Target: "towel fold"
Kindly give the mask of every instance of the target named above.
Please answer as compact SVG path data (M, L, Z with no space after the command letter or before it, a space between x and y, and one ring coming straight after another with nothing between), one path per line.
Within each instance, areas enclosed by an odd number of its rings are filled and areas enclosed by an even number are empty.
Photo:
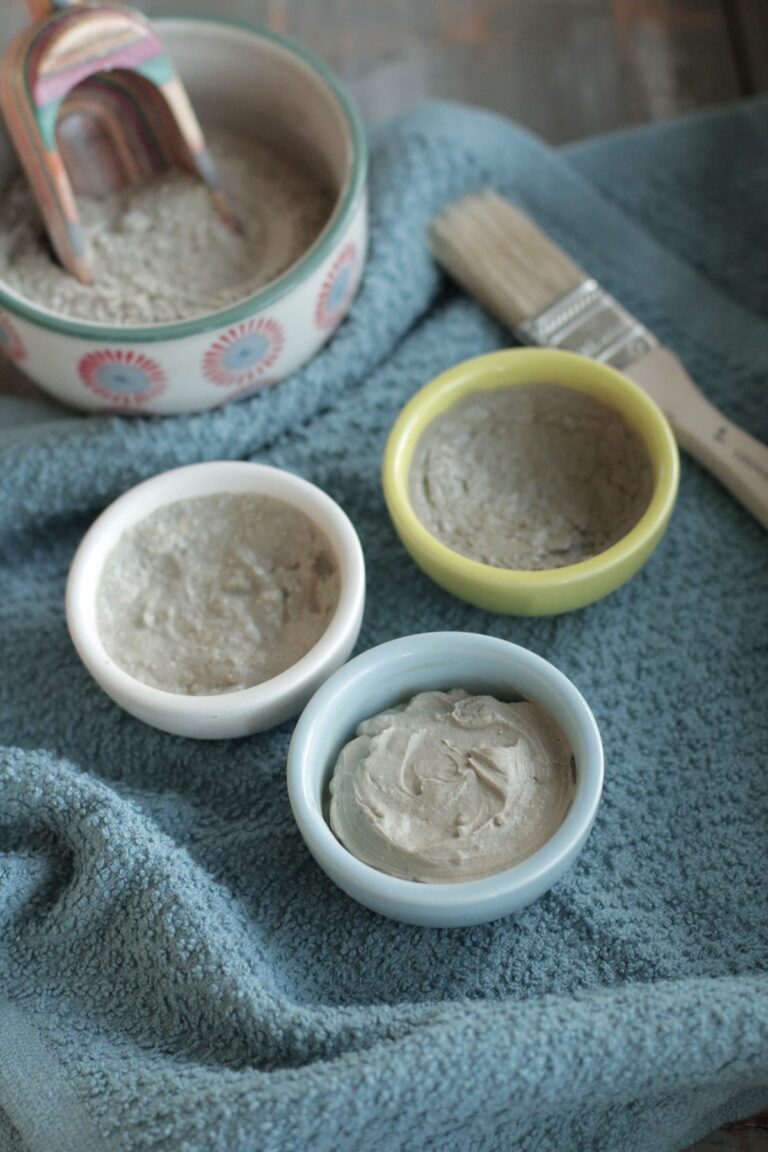
M510 619L475 610L434 586L404 553L387 518L378 467L387 433L400 407L425 381L461 359L507 345L511 337L440 277L425 248L425 227L440 206L486 184L514 197L590 272L680 354L704 392L751 433L768 440L768 264L768 100L556 151L501 119L452 105L427 106L378 130L372 143L370 256L361 292L347 320L315 362L274 389L212 413L154 420L77 416L49 404L0 399L0 999L0 1150L11 1152L204 1152L467 1150L674 1152L720 1123L768 1106L768 888L766 884L768 557L765 532L697 465L685 459L678 506L660 550L634 580L598 605L555 619ZM606 787L594 831L576 865L551 892L516 918L464 930L426 930L390 922L361 908L336 889L311 860L292 821L284 782L291 725L241 741L200 744L154 731L120 711L86 674L67 636L62 603L67 570L78 541L98 510L136 481L182 463L214 458L250 458L298 471L340 501L360 532L370 577L360 649L416 630L470 629L514 640L547 657L575 681L595 711L606 748Z

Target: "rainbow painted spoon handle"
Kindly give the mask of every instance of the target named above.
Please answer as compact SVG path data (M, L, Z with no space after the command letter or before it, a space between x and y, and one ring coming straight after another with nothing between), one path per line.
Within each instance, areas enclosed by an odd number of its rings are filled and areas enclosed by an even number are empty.
M30 9L43 15L10 45L0 67L0 107L17 154L37 200L54 250L63 266L84 282L92 282L92 270L75 199L75 191L101 195L167 167L180 166L196 175L207 185L218 211L228 224L236 226L189 98L155 31L141 14L121 4L67 3L60 0L27 0ZM85 160L91 155L91 172Z
M26 6L32 17L37 20L49 15L54 11L76 6L85 0L26 0Z

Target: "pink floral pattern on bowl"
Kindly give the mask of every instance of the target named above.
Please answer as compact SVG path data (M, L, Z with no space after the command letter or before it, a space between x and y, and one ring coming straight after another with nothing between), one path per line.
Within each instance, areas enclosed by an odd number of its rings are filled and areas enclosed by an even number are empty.
M282 326L273 318L257 317L233 326L215 340L203 356L203 373L206 379L218 387L245 389L260 382L260 378L275 364L283 348L285 340Z
M322 284L315 311L316 322L321 329L330 330L336 327L344 315L355 290L358 276L358 262L357 245L351 241L342 250L332 265Z
M131 349L104 349L88 353L79 360L78 369L81 380L90 391L109 403L111 410L120 411L128 409L135 410L154 398L164 391L168 384L166 373L157 362L145 354Z
M7 313L0 310L0 352L12 361L19 362L26 357L26 349L15 327Z

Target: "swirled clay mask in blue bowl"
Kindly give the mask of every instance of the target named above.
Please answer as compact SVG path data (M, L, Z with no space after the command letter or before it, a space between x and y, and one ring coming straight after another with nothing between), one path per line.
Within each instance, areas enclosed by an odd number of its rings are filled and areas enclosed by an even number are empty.
M342 748L330 782L329 824L340 842L359 859L387 874L421 882L455 883L488 876L516 865L546 844L565 819L575 793L575 772L570 748L556 724L540 706L525 700L501 701L486 693L471 695L460 687L446 691L424 691L360 724L353 739Z
M361 655L335 673L310 701L295 730L288 757L288 786L293 811L305 841L321 867L347 893L370 909L403 921L431 926L460 926L488 921L518 911L548 890L577 858L592 825L602 789L603 757L599 732L588 706L572 683L540 656L505 641L471 633L427 633L392 641Z

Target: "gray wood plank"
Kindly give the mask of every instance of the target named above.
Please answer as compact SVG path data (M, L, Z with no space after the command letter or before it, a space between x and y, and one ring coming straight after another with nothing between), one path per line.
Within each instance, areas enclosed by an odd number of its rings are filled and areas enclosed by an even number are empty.
M768 3L764 0L722 0L732 35L734 54L745 94L750 95L768 91Z
M223 0L215 6L218 14L252 20L298 38L326 58L348 82L369 123L404 110L421 100L438 97L478 104L512 117L554 144L736 98L741 92L721 0L417 0L388 0L387 4L358 0ZM210 12L211 0L139 0L138 6L149 12Z
M734 54L729 25L720 0L614 0L613 9L621 51L627 65L638 99L641 119L653 121L737 99L743 94Z

